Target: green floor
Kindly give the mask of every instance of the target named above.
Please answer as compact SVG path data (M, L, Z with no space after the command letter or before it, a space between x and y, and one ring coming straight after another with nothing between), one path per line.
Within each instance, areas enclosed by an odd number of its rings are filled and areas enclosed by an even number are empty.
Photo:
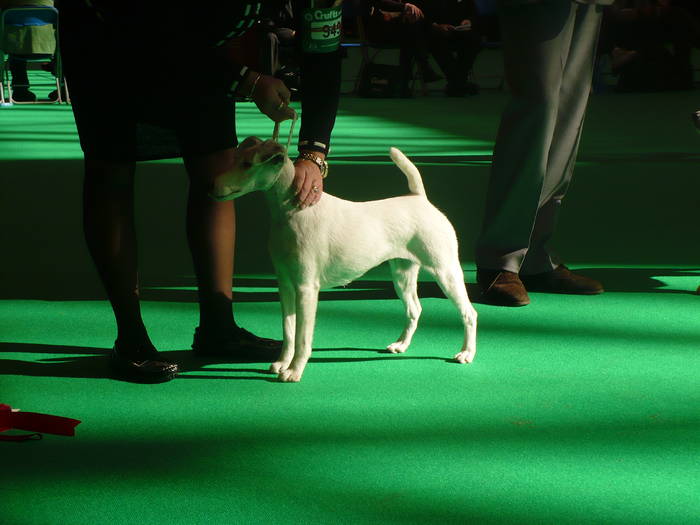
M0 210L6 233L0 293L0 401L24 409L82 419L75 438L47 436L41 441L0 444L0 522L10 525L264 523L284 524L387 523L698 523L700 519L700 297L693 293L700 282L698 144L686 117L700 98L693 92L655 95L598 95L593 99L581 150L579 171L556 244L571 266L603 280L608 291L597 298L532 294L532 305L515 310L475 304L479 314L478 354L473 364L465 366L448 361L461 344L458 315L430 282L421 283L423 318L409 353L397 357L381 350L402 331L402 310L382 267L347 289L324 291L319 309L314 355L300 384L278 384L262 364L197 362L187 351L198 315L185 251L178 236L181 186L167 190L178 213L168 214L165 203L149 216L153 202L161 202L165 172L180 169L171 163L145 166L141 189L151 206L143 205L144 314L155 343L186 370L169 384L143 386L107 379L105 353L114 338L110 307L100 296L79 235L79 152L67 108L31 106L0 109ZM466 281L474 283L471 247L480 216L491 145L505 94L489 92L459 103L438 98L386 102L343 99L336 132L335 162L328 182L338 194L357 196L405 191L383 157L389 145L397 145L420 162L428 191L454 221L461 238ZM261 335L279 337L279 305L262 247L244 231L235 291L238 322ZM268 126L245 107L241 135L266 133ZM243 217L255 216L255 197L238 208Z

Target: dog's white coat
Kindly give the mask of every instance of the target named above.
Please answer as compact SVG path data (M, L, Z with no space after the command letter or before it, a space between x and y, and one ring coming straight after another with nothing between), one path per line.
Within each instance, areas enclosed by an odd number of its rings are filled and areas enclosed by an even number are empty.
M277 273L283 317L284 340L280 360L271 365L271 370L284 382L300 381L311 352L319 289L348 284L384 261L389 261L396 292L405 305L406 323L401 336L387 347L391 353L404 353L410 344L422 311L416 289L418 273L421 266L434 276L445 294L457 306L463 322L464 336L461 349L454 357L459 363L469 363L475 358L477 314L469 301L459 260L456 235L448 219L428 201L418 169L396 148L389 149L391 158L407 177L410 195L366 202L352 202L324 193L316 205L300 210L293 201L294 166L285 154L283 165L275 161L283 151L275 142L249 138L242 145L258 140L248 151L249 169L222 175L215 183L214 196L224 199L233 198L259 189L265 192L271 215L270 253Z

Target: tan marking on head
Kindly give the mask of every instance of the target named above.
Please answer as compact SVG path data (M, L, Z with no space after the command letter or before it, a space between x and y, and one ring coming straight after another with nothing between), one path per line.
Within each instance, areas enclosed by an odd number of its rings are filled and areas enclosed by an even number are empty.
M229 200L257 190L264 190L273 182L272 177L278 173L281 168L281 163L275 161L278 157L284 159L284 148L276 142L270 140L263 141L256 137L248 137L235 149L236 153L229 169L223 174L215 178L210 196L217 200Z

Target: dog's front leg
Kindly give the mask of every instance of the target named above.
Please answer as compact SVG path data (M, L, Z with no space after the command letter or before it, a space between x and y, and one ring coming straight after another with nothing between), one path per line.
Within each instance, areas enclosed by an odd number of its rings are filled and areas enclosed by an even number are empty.
M283 382L296 382L300 381L306 365L311 354L313 336L318 300L319 288L319 284L302 284L296 288L296 322L294 344L294 356L286 369L281 371L278 376L279 380Z
M279 290L283 321L283 343L281 353L277 361L271 364L270 369L271 373L278 374L288 368L294 355L296 320L296 293L294 288L289 281L279 278Z

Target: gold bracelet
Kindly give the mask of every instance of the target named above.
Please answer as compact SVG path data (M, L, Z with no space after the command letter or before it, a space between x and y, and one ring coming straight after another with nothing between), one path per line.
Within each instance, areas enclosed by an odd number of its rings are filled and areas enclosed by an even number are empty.
M296 160L309 160L317 165L321 173L322 178L326 178L328 174L328 164L326 160L315 154L311 152L307 151L301 151Z

